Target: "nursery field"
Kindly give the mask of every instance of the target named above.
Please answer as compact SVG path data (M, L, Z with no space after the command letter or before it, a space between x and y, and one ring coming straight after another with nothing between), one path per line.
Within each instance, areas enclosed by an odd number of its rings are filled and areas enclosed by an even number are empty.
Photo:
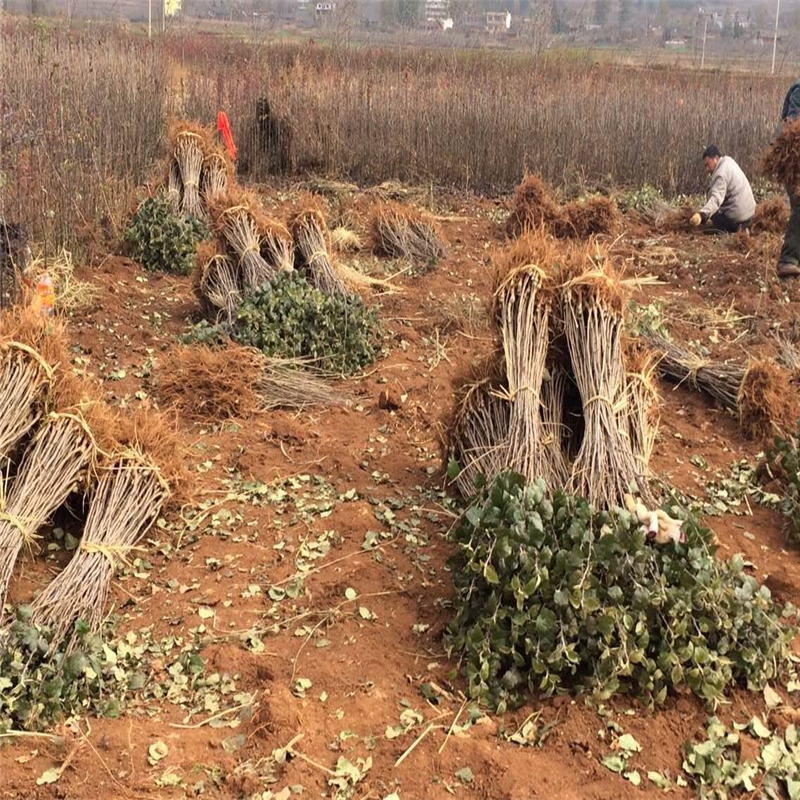
M189 471L189 498L181 508L169 507L117 573L111 592L115 627L101 657L105 669L137 676L113 718L98 716L95 700L87 716L46 726L40 736L2 734L3 797L486 797L652 797L671 786L679 797L696 796L700 784L682 769L685 741L702 741L711 710L686 688L653 710L642 700L618 696L604 701L585 696L530 697L502 717L468 700L456 657L446 654L442 633L455 614L448 534L463 506L447 484L444 440L461 376L494 348L490 310L494 281L493 259L504 247L508 201L436 194L433 209L449 249L432 269L359 251L342 258L356 270L389 279L394 291L370 290L386 331L375 365L336 386L351 404L212 421L199 410L202 386L179 418L177 445ZM640 316L720 358L749 354L772 358L797 335L798 289L774 280L770 268L780 237L766 233L745 240L653 231L630 212L612 248L628 276L653 276L661 282L634 290ZM800 565L782 520L755 476L762 443L744 438L734 417L691 388L659 384L661 424L650 464L654 474L695 500L719 540L721 557L741 554L747 570L782 602L797 603ZM98 382L104 400L126 411L159 403L162 372L180 334L199 316L190 278L147 272L128 258L110 255L74 272L86 285L86 297L65 319L72 369ZM82 523L60 511L34 559L23 553L10 585L9 601L24 604L68 562ZM762 691L730 690L715 712L728 727L757 718L782 735L795 720L791 668ZM364 235L371 194L358 192L333 202L352 231ZM289 219L301 201L297 193L265 188L260 200L271 217ZM758 758L761 726L728 752L735 761ZM413 194L403 204L431 204Z
M148 45L120 31L44 31L4 16L3 44L18 66L19 80L2 88L3 247L0 251L0 795L4 798L207 798L374 800L425 798L800 798L798 679L800 284L774 276L789 206L757 170L784 87L782 79L635 70L624 88L615 65L513 55L372 52L172 36ZM688 226L703 180L698 155L722 106L730 112L711 131L748 166L760 201L751 230L730 236ZM797 185L797 124L782 132L767 161L773 178ZM562 104L567 85L582 102Z

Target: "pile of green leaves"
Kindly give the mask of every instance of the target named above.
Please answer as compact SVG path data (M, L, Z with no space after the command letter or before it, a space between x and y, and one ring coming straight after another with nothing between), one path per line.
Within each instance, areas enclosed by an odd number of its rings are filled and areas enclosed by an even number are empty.
M796 435L785 438L776 437L772 448L768 454L766 462L767 477L771 480L776 480L780 488L780 508L787 518L789 536L795 541L800 541L800 454L798 450L798 443L800 439L800 422Z
M458 548L451 561L458 612L447 632L448 652L460 655L471 697L490 703L501 712L523 701L526 692L538 689L546 694L567 691L591 691L604 699L617 692L630 692L656 704L663 702L669 690L686 685L712 707L730 685L742 682L752 689L762 687L786 663L792 629L781 621L781 608L772 601L769 590L744 573L741 556L723 562L715 559L711 533L690 516L684 520L685 544L650 545L636 519L623 510L594 513L584 500L558 492L549 500L541 480L527 486L521 476L507 471L481 492L453 532Z
M350 374L372 363L378 351L381 332L376 310L366 308L360 297L330 296L313 287L300 272L281 272L274 281L266 283L247 297L239 311L231 333L233 339L240 343L255 347L268 356L307 359L325 370Z
M131 223L123 233L123 239L132 258L142 264L144 268L150 271L161 271L180 274L189 274L193 266L197 243L208 236L207 226L200 220L183 216L176 212L164 193L160 193L154 197L149 198L140 205Z
M30 624L31 610L29 606L19 606L16 611L15 620L3 634L0 643L0 732L12 729L39 730L58 720L85 713L111 717L119 716L123 696L130 689L137 688L144 683L144 677L138 674L112 651L100 635L90 635L88 626L80 620L75 624L72 649L68 654L63 641L54 653L49 653L52 636L47 629Z
M752 795L758 791L763 798L787 798L794 800L800 799L800 735L795 725L788 725L783 735L770 731L759 718L755 717L745 725L734 724L734 730L730 731L715 716L708 720L705 740L701 742L686 742L683 767L701 800L726 800L730 797ZM740 731L746 731L761 742L758 759L751 761L740 761Z

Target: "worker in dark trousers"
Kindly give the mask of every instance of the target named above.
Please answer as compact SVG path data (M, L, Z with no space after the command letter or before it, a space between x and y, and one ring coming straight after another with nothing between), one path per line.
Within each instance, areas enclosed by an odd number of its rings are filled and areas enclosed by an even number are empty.
M787 187L790 204L790 216L785 235L784 242L777 267L777 275L782 278L795 277L800 276L800 197L794 187ZM780 121L773 135L771 142L777 137L784 124L800 116L800 78L790 87L783 104Z

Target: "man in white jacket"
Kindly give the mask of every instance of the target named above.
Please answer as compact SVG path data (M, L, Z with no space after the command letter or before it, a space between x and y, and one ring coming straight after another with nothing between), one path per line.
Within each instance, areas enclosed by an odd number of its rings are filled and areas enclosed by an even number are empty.
M710 175L710 180L707 201L703 207L690 218L691 226L697 227L709 220L717 230L733 233L742 228L748 228L755 212L756 205L749 181L739 166L731 156L722 156L717 146L709 145L703 153L703 160Z

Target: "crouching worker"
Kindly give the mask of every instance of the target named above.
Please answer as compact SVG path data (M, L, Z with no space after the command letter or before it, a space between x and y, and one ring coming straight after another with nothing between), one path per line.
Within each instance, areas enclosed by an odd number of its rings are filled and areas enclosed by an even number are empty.
M690 224L695 228L710 220L715 229L729 233L734 233L740 229L749 227L755 212L756 205L750 183L742 170L731 156L722 156L717 146L709 145L703 153L703 160L710 175L709 189L705 205L690 218Z

